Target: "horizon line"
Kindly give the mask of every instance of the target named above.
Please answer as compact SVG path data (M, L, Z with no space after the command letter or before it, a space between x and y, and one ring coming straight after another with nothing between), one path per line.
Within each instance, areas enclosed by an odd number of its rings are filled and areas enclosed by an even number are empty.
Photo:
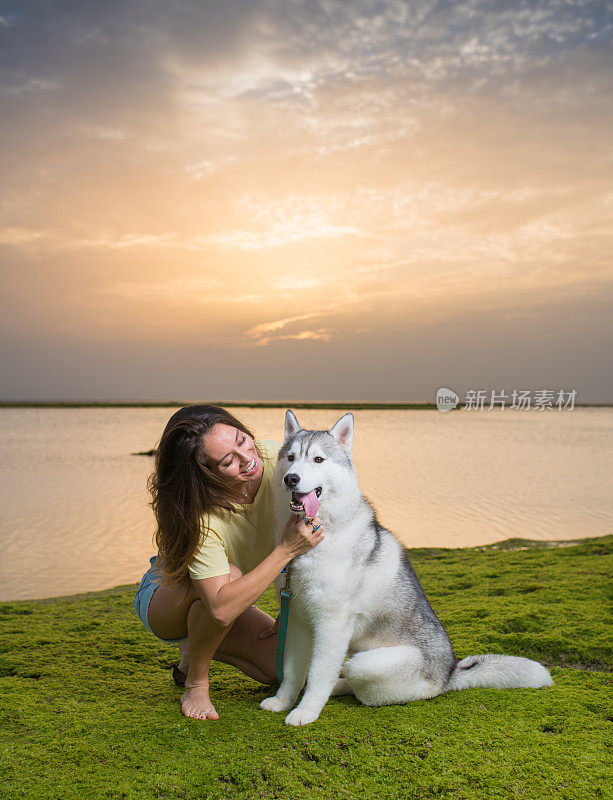
M112 401L31 400L0 400L0 408L115 408L128 407L177 408L189 405L204 403L221 407L272 408L327 409L352 409L393 410L397 409L428 410L437 409L437 404L432 402L360 401L288 401L284 402L274 401ZM613 402L585 402L575 403L574 408L613 408Z

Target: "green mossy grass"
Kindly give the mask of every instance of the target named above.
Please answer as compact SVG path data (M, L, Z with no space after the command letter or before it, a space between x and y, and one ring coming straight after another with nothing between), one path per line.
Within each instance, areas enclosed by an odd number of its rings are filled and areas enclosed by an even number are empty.
M272 692L227 666L214 664L211 689L221 720L215 722L186 719L180 713L181 689L172 684L170 668L179 653L147 633L132 609L134 586L51 600L0 603L0 675L2 727L2 797L39 799L244 798L453 798L457 800L491 798L610 798L610 766L606 750L611 704L611 639L605 611L612 565L613 535L558 548L519 540L485 548L412 550L411 560L460 657L485 651L534 657L552 669L555 686L539 690L472 689L402 706L366 708L352 698L331 698L318 721L301 729L283 725L283 716L260 711L257 704ZM274 613L274 599L269 589L259 605Z

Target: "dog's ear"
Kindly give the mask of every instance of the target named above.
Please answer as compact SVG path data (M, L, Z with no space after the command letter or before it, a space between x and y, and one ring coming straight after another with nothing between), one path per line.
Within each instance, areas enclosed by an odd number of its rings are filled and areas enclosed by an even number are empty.
M297 419L292 411L288 409L285 416L285 440L286 440L302 429Z
M342 416L338 421L329 431L329 432L337 442L347 453L351 453L352 448L354 425L353 413L349 412Z

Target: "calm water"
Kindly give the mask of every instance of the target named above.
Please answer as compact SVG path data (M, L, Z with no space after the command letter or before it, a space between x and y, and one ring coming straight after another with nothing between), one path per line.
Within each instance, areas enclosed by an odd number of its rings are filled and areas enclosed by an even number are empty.
M571 412L515 412L509 411L439 413L435 411L357 411L354 459L363 489L377 508L381 521L410 546L473 546L515 537L538 539L567 539L601 535L612 532L613 409L577 409ZM139 580L152 553L153 515L147 504L146 480L153 460L129 454L154 447L173 409L0 409L0 430L2 443L0 545L0 600L36 598L100 589ZM282 439L283 413L281 409L234 409L259 438ZM342 415L335 411L308 410L297 413L303 427L328 428Z

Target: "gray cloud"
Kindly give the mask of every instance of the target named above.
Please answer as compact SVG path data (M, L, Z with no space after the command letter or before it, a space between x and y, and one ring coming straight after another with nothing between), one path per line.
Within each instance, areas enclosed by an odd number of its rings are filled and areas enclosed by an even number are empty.
M370 2L218 0L214 2L116 2L39 2L3 3L0 16L10 22L0 27L3 98L23 99L30 94L49 95L51 87L56 87L51 107L39 97L48 112L100 115L110 111L130 117L130 111L156 99L162 107L171 102L173 82L167 71L168 58L214 76L217 70L234 73L255 57L269 60L275 67L310 70L314 83L341 80L349 85L372 77L403 81L415 92L440 87L478 93L511 88L517 80L535 78L581 61L590 78L596 78L609 58L613 16L605 2L491 2L483 0L460 2ZM267 91L279 94L290 85L270 77Z

